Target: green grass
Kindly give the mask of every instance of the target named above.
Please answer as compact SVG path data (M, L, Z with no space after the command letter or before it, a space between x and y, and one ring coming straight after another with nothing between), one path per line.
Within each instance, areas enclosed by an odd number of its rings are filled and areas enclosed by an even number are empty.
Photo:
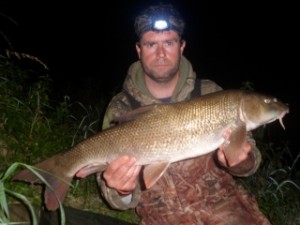
M19 169L20 165L28 167L56 153L72 147L77 143L100 130L102 119L103 101L99 100L100 104L96 106L91 105L87 106L80 102L72 102L68 97L64 97L62 102L52 102L49 98L51 80L47 74L47 70L32 83L32 75L15 64L5 57L0 55L0 162L0 170L4 174L0 183L2 202L2 210L0 213L0 222L6 224L9 219L8 204L16 201L17 193L19 193L18 200L23 202L27 205L38 206L42 204L41 199L42 188L39 186L32 186L17 182L13 182L9 179L11 175ZM122 212L109 209L105 203L101 200L94 176L91 176L85 179L73 181L73 186L70 190L64 202L66 206L98 212L132 222L137 220L135 213L130 210Z
M25 167L34 173L45 185L51 189L51 187L49 183L40 175L38 170L32 166L16 162L16 163L11 164L5 172L1 175L0 180L0 205L1 207L0 222L4 224L12 224L13 221L10 221L9 203L8 200L7 196L11 197L17 200L28 207L31 219L32 219L32 225L36 225L38 224L38 220L34 206L25 195L22 194L17 191L14 191L12 187L7 188L5 185L7 182L11 182L7 179L13 175L19 166ZM58 198L59 204L59 211L61 216L59 217L61 218L60 222L61 224L65 224L66 220L64 212L64 209L61 202L60 202ZM23 223L26 224L26 222Z
M300 224L300 174L299 170L300 158L300 152L298 155L290 151L289 143L285 142L275 144L273 143L264 143L263 140L256 143L261 150L262 154L262 164L256 173L249 177L245 178L238 178L237 180L250 192L256 196L261 209L274 225L295 225Z

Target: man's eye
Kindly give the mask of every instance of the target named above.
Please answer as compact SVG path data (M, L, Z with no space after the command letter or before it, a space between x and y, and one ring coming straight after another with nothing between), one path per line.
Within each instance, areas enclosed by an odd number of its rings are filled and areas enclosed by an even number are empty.
M174 41L168 41L167 40L166 45L170 46L174 45Z
M152 48L156 46L156 44L154 43L147 43L144 45L148 48Z

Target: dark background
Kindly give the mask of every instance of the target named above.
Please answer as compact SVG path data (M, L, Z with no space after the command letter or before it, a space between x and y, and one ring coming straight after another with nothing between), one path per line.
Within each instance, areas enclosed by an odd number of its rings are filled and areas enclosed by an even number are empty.
M158 1L121 0L104 2L90 1L59 2L46 0L42 1L0 0L0 44L1 52L6 48L36 56L48 66L50 76L53 80L55 98L63 100L63 96L68 95L74 100L80 100L87 103L96 101L104 95L109 96L121 86L129 65L137 59L134 45L136 40L133 28L133 24L136 14L149 5ZM208 0L198 1L186 0L182 1L176 0L171 2L182 12L187 24L185 35L187 42L185 55L192 63L199 77L212 79L218 83L224 88L240 88L245 81L253 82L255 90L273 95L277 97L290 105L290 113L284 119L286 131L281 131L279 136L283 139L287 136L290 140L294 140L295 150L299 152L296 147L297 130L299 123L299 114L300 110L298 92L299 87L296 81L299 71L295 66L298 55L296 48L296 43L299 27L296 17L296 6L287 1L218 1ZM4 33L10 42L5 41Z

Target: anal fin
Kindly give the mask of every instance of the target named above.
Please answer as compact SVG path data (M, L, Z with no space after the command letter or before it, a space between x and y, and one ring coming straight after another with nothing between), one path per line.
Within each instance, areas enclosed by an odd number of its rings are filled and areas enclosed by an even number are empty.
M163 163L152 164L146 165L143 171L143 174L145 186L147 189L151 188L159 179L163 174L166 170L170 164L170 162L161 162Z

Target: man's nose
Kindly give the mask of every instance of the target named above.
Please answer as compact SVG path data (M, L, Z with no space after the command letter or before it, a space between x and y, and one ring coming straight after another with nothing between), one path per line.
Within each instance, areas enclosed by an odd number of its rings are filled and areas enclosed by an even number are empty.
M165 57L166 53L166 51L163 45L161 44L159 44L157 48L157 55L160 57Z

